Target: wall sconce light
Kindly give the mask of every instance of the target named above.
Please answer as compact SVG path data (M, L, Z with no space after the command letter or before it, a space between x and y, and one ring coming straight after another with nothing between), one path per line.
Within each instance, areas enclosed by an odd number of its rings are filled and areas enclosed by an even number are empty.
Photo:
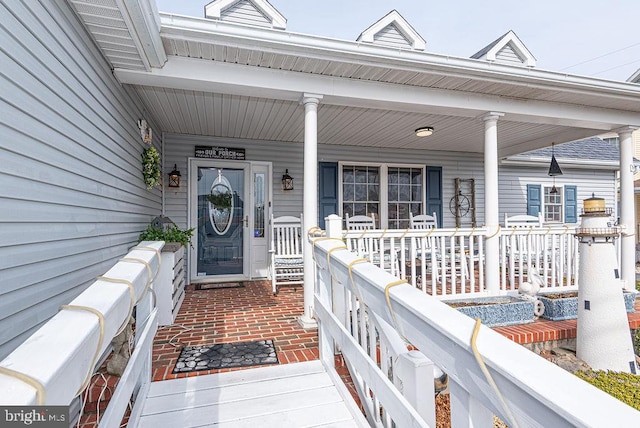
M282 177L282 188L284 191L293 190L294 188L293 180L295 179L288 174L288 170L287 168L285 173Z
M425 126L427 127L421 127L416 129L415 132L416 136L421 137L426 137L432 135L434 131L434 128L429 126Z
M138 127L140 131L141 138L145 144L151 144L152 140L152 130L148 125L145 119L142 119L138 120Z
M179 188L180 186L180 178L181 176L180 171L177 170L177 164L174 164L174 169L167 175L169 176L169 180L168 187Z

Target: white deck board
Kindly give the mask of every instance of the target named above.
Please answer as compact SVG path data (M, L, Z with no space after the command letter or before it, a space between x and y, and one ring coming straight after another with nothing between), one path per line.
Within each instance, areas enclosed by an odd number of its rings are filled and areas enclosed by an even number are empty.
M249 370L244 370L222 373L212 376L207 375L203 376L197 376L175 379L157 382L153 382L148 397L158 396L168 394L174 394L179 391L184 392L240 384L248 382L253 382L291 377L316 373L325 373L324 368L319 360L315 360L308 362L268 366L261 367Z
M156 428L160 426L207 427L309 427L332 426L349 427L366 426L360 416L354 419L349 407L343 400L342 396L319 361L281 365L217 374L191 377L152 383L142 410L142 415L137 426Z

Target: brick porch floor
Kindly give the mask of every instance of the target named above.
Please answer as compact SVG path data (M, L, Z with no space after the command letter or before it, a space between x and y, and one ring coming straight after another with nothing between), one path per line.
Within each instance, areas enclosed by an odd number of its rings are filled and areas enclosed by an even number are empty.
M318 359L318 339L316 330L306 331L299 326L297 319L300 315L303 305L303 295L301 286L282 287L276 297L272 294L270 281L246 281L243 287L205 290L195 290L194 286L187 286L186 296L173 326L160 327L154 341L153 350L153 381L237 370L241 368L202 371L178 374L172 372L182 347L187 346L269 339L274 341L278 358L281 364Z

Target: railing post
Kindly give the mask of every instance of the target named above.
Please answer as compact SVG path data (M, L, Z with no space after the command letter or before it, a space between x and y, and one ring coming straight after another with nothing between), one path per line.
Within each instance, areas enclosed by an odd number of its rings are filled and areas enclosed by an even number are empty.
M342 224L342 218L334 214L332 214L325 218L325 222L326 232L327 237L336 238L342 238L342 231L343 233Z
M339 284L335 284L331 289L332 295L332 309L337 318L342 322L344 326L348 326L348 312L347 303L348 301L345 287ZM329 238L338 239L342 239L343 230L342 227L342 218L334 214L332 214L325 218L326 236ZM329 278L330 282L333 279Z
M451 428L491 428L494 426L493 421L493 413L485 407L457 383L449 379L451 424Z
M429 426L436 427L435 412L435 399L430 398L435 396L434 383L434 363L418 350L412 350L398 356L397 376L394 376L394 382L401 391L403 395L420 415ZM400 380L401 385L398 384Z

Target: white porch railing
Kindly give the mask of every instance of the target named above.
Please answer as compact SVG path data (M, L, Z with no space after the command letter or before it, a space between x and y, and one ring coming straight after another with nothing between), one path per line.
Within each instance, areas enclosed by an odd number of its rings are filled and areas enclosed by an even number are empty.
M398 278L403 279L426 294L439 298L470 297L477 295L487 295L488 289L485 279L485 243L488 232L486 228L457 228L453 229L436 228L428 230L375 230L341 231L348 248ZM535 267L549 288L574 288L578 281L578 247L574 235L574 227L560 226L524 229L520 228L501 228L499 232L500 245L499 254L500 263L499 288L501 292L516 290L519 284L530 279L529 274Z
M516 228L501 228L500 242L501 290L506 291L517 289L518 284L528 280L532 268L536 268L547 288L557 289L576 288L578 284L578 243L575 237L575 226L558 225L539 228L532 227L528 229Z
M369 262L364 261L346 248L340 236L334 232L334 238L312 238L314 259L317 265L317 277L315 307L319 325L320 355L326 367L332 368L335 350L341 351L348 366L371 426L432 426L434 402L431 361L449 375L452 426L493 426L493 415L497 415L511 427L602 426L635 426L640 424L639 412L578 378L444 304ZM407 352L407 342L417 347L424 356Z
M135 421L143 401L136 398L146 396L151 377L151 361L152 341L157 329L157 314L150 290L161 263L160 251L165 242L142 242L130 252L68 305L62 307L58 313L0 363L0 402L4 405L68 405L82 392L94 371L97 358L105 352L113 338L129 319L134 308L136 312L135 346L124 373L100 421L100 427L119 427L132 397L135 401L129 421Z

